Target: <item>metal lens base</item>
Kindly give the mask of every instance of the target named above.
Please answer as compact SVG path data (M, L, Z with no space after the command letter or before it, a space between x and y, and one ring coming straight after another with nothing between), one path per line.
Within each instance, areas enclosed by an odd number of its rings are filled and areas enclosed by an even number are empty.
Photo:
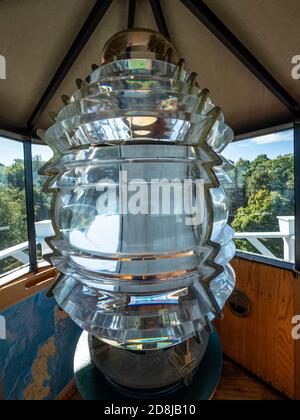
M107 358L104 351L101 358L92 354L89 344L89 338L88 333L84 331L79 340L76 349L74 359L74 371L77 388L80 395L83 400L105 401L140 398L149 398L166 400L199 401L211 399L218 385L221 375L223 362L222 353L223 355L220 339L216 331L210 335L206 352L193 376L191 385L185 387L183 382L173 377L173 381L169 385L152 387L152 389L143 389L139 386L126 386L131 375L126 378L128 374L128 370L126 366L122 367L119 376L124 376L121 386L118 376L118 383L112 377L112 370L115 375L115 371L111 366ZM160 353L158 350L149 352L152 359L154 368L157 363L156 355ZM162 384L163 372L158 374L159 379L155 384ZM102 371L110 368L110 375L104 375ZM123 354L130 354L131 352L122 349ZM140 381L140 371L136 371L138 380ZM171 350L169 349L164 351L168 354ZM143 351L139 356L144 357ZM98 366L103 362L104 366Z
M179 390L183 387L183 383L181 382L162 388L150 390L143 390L139 389L127 388L116 383L111 380L107 377L104 377L114 389L119 393L129 398L138 399L156 399L163 398L169 396Z
M98 369L111 384L124 394L144 398L148 395L151 398L166 395L177 390L182 386L191 384L194 375L200 363L206 352L209 339L209 333L205 330L196 336L182 343L172 347L162 349L145 351L130 351L110 345L91 335L89 337L89 347L92 360Z

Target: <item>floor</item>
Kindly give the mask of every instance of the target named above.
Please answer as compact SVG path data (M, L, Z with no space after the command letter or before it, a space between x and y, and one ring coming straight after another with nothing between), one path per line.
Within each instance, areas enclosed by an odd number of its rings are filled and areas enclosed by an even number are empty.
M220 384L212 400L283 400L287 399L268 385L253 375L230 360L225 358L223 372Z
M225 357L224 364L223 373L220 384L212 400L283 400L286 398L275 390L230 360ZM79 400L81 399L77 391L68 398L70 400Z

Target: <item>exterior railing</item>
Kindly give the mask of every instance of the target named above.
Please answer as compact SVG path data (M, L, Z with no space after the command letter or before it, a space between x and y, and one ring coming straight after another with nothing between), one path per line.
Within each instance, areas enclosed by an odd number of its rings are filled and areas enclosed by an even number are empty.
M250 242L260 254L267 257L277 259L277 258L261 241L261 239L282 239L284 244L284 261L294 262L295 256L295 220L294 216L278 216L279 228L279 232L236 232L234 237L237 239L244 239ZM45 238L55 235L54 234L50 219L35 223L37 238L37 244L41 244L42 255L52 252L46 243ZM29 256L25 251L27 250L29 245L27 241L4 250L0 251L0 260L10 257L12 257L18 261L25 265L29 263ZM0 228L3 230L8 228Z
M42 256L43 255L51 252L51 250L45 242L45 238L55 235L54 234L50 219L39 222L35 223L36 234L37 236L36 241L37 245L41 245ZM0 261L9 257L11 257L25 265L29 264L29 255L25 252L29 247L28 241L27 241L11 247L0 251ZM2 228L2 230L6 230L8 228Z
M234 237L237 239L245 239L249 241L255 248L258 252L264 256L271 258L278 259L261 241L261 239L282 239L284 244L284 253L283 258L285 261L294 262L295 260L295 216L278 216L279 228L279 232L236 232Z

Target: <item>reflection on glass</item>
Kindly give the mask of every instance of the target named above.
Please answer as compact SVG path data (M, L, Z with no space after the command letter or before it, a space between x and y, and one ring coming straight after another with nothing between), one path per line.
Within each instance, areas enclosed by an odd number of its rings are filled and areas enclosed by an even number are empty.
M46 176L39 175L39 171L44 164L49 160L50 160L53 154L49 146L33 144L32 147L32 158L33 180L34 195L35 217L35 223L37 247L37 255L38 261L42 260L42 256L51 252L45 241L45 237L53 236L53 229L51 223L51 196L43 192L43 187L47 179Z
M172 293L167 293L155 295L143 296L131 296L131 300L130 301L129 306L135 306L154 305L158 305L162 304L163 305L167 304L171 305L177 305L179 300L179 295L175 292L170 292Z
M89 84L72 95L69 103L59 114L57 120L44 134L46 141L62 154L56 160L46 165L43 172L50 176L49 188L58 191L55 201L53 219L60 235L50 241L57 252L51 256L51 261L63 275L53 291L59 304L80 327L107 343L119 348L134 350L157 350L182 343L205 331L207 326L222 309L234 286L234 274L228 264L234 253L235 247L231 242L233 233L227 222L229 208L225 192L233 186L229 172L233 166L217 156L233 138L233 132L226 124L223 115L197 86L190 90L184 71L181 79L174 76L177 69L175 65L151 59L140 63L130 59L103 65L91 75ZM202 186L198 195L198 185Z

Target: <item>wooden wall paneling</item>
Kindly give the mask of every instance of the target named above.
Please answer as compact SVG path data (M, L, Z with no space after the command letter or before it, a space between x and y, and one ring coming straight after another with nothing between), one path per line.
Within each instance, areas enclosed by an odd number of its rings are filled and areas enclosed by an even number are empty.
M245 353L245 330L244 326L245 320L235 317L230 311L225 309L224 314L224 318L223 322L217 321L217 325L221 335L224 351L225 349L226 354L241 364L244 362L243 357ZM240 260L236 259L233 263L233 267L237 274L239 271L239 266ZM230 325L230 332L225 330L227 325ZM238 287L243 289L242 284L239 284Z
M259 315L257 329L258 335L257 358L258 362L257 369L258 374L265 380L282 392L290 396L294 395L294 343L291 333L291 322L294 312L294 278L293 273L265 265L253 263L259 284L259 295L257 305Z
M237 277L237 287L247 294L251 301L252 308L248 318L240 318L235 315L226 307L224 311L224 321L217 321L217 327L220 332L223 343L224 352L231 358L248 369L283 393L291 398L295 398L295 342L292 338L291 331L291 320L295 313L295 280L294 273L286 270L247 260L236 258L233 264Z
M295 349L295 367L294 386L295 390L294 394L296 400L300 400L300 339L298 339L295 343L294 347ZM294 284L295 288L295 311L294 315L300 315L300 276L299 274L295 274L295 280Z

